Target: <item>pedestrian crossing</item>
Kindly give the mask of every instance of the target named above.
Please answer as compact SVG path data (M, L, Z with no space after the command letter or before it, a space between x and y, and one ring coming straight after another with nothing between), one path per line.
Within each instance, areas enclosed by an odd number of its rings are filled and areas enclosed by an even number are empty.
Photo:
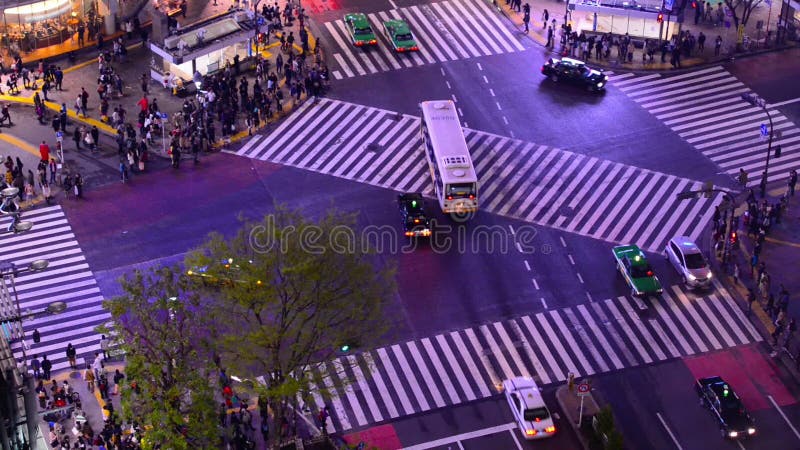
M721 66L716 66L670 77L660 74L638 75L630 73L610 75L611 83L626 94L670 128L696 149L715 163L727 174L737 176L741 167L751 174L750 181L759 182L767 158L768 141L760 136L760 125L769 123L766 113L759 107L750 105L740 97L751 89ZM777 109L767 106L774 125L773 148L782 145L782 154L780 158L770 158L770 181L788 179L790 169L796 169L800 163L800 129Z
M436 63L526 50L522 40L512 32L485 0L448 0L404 7L366 15L377 37L378 45L367 48L359 48L352 45L350 36L343 19L325 23L324 28L334 47L331 53L337 67L330 71L335 80ZM386 20L404 20L408 23L419 47L419 52L396 54L383 25Z
M94 352L99 350L100 335L93 328L108 321L110 316L102 307L103 297L63 211L60 206L53 206L23 212L23 220L33 222L33 229L23 234L4 234L0 236L0 261L12 262L19 267L26 267L32 260L43 259L49 261L49 266L41 272L22 274L14 279L21 312L24 317L27 311L34 313L34 317L23 322L27 357L47 355L53 364L52 369L54 373L69 366L65 353L67 344L71 342L77 349L79 363L81 357L93 358ZM68 308L59 315L45 315L44 311L47 306L56 301L66 302ZM22 358L22 342L14 342L12 348L17 358ZM41 341L37 344L32 341L32 334L35 329L39 330ZM0 229L5 230L9 222L4 216L0 221Z
M354 355L343 356L312 371L313 388L323 388L324 395L314 391L302 403L313 411L328 404L333 420L328 422L328 432L342 432L374 423L493 396L502 380L516 376L531 376L542 385L565 382L569 373L584 377L762 341L760 336L725 289L718 284L716 290L696 295L676 286L666 289L662 297L654 300L646 313L641 313L630 299L623 296L561 309L552 310L399 343Z
M678 192L701 189L702 183L558 149L473 130L465 129L465 136L480 180L479 199L481 210L614 243L635 243L645 250L661 252L671 236L682 235L697 238L713 214L715 198L680 201L675 197ZM323 98L319 103L307 102L269 134L254 136L234 153L252 158L301 168L403 192L434 192L419 133L419 118L380 109Z

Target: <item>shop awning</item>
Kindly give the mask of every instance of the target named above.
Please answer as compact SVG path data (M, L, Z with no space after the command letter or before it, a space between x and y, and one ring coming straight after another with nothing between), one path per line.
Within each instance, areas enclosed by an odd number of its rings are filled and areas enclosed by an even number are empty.
M72 9L71 0L47 0L43 1L4 9L3 12L6 22L15 23L23 22L24 23L32 23L58 17L69 12Z

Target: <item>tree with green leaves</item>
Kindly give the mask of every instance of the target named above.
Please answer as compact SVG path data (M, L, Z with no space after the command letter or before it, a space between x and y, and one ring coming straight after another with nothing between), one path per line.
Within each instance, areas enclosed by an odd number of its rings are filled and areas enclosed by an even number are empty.
M208 337L203 331L202 322L204 307L188 276L178 266L155 268L145 271L137 270L119 280L123 294L103 303L111 315L111 322L100 331L113 334L126 354L126 377L129 388L122 390L123 414L127 420L137 420L143 429L142 445L144 449L159 448L179 449L218 448L220 433L217 423L214 373L209 363L213 359L201 352Z
M202 268L202 275L194 278L216 291L214 334L218 336L219 353L224 365L239 376L251 379L266 375L269 382L259 388L259 395L268 397L276 421L291 417L298 397L307 398L312 391L328 394L326 387L341 387L347 378L340 372L357 358L337 358L345 345L357 350L367 349L377 344L388 328L383 308L396 292L393 268L379 263L356 227L356 215L330 211L316 221L305 218L299 211L278 207L276 212L258 221L245 222L240 230L230 238L212 233L203 246L186 257L187 268ZM280 433L279 427L273 427L272 439L278 441ZM342 376L331 376L333 371Z

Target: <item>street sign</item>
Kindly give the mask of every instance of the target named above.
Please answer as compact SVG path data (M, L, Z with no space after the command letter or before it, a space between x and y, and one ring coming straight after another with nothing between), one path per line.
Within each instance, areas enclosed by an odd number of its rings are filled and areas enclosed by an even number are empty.
M760 134L765 137L768 136L768 128L766 124L762 123L760 126Z
M589 395L590 391L590 385L584 382L577 385L577 395L580 396L584 396Z

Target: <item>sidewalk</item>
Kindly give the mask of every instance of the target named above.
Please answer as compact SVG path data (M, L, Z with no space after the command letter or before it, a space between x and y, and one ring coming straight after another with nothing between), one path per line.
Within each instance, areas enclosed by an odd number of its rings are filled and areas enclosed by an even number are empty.
M50 101L45 103L50 111L59 112L62 103L66 104L71 123L79 123L88 127L96 126L106 136L116 136L116 130L111 126L99 120L99 101L96 91L96 81L98 76L97 59L98 50L85 48L81 55L89 58L68 68L66 60L53 62L64 69L63 91L50 90L48 97ZM128 54L125 62L113 62L112 65L122 78L124 85L124 97L110 99L110 110L119 105L127 111L126 122L134 122L138 108L137 103L142 95L137 83L143 72L142 67L149 67L151 56L149 49L143 47L135 36L132 41L127 41ZM308 96L305 92L298 99L292 96L284 78L280 77L278 85L283 92L284 100L281 111L277 111L258 127L247 130L244 114L237 110L236 117L236 133L223 139L221 131L216 133L218 139L212 147L216 149L223 148L234 142L243 139L287 115L297 106L305 101ZM194 97L179 98L155 81L149 83L148 99L157 99L161 111L167 112L170 117L181 111L184 101ZM275 71L275 62L280 52L279 48L281 32L277 32L270 39L271 43L259 48L261 56L269 61L271 73ZM22 89L19 95L0 95L0 101L12 102L33 107L34 90ZM88 117L78 116L74 108L75 98L81 91L84 87L89 94ZM160 138L155 136L156 145L150 146L151 156L168 157ZM255 71L248 66L237 79L246 78L250 87L254 85ZM205 9L196 14L212 13L214 8L222 9L221 2L217 8L208 3ZM75 148L70 136L65 136L64 143L66 149ZM312 49L317 45L307 24L306 29L309 33L309 44ZM314 67L315 57L307 58L308 67ZM294 48L296 54L302 54L302 48L295 43ZM219 130L220 123L215 120L215 127ZM190 157L189 153L184 151L184 157ZM292 29L297 26L299 22L295 21ZM288 32L290 28L284 27L284 32ZM192 17L187 14L187 23Z
M753 43L751 50L744 53L733 52L737 41L737 31L732 22L732 17L726 17L726 21L730 21L730 27L723 26L715 27L712 23L694 22L696 10L689 7L685 13L685 20L680 29L689 32L696 37L702 32L706 35L705 51L695 49L690 57L682 57L679 70L697 66L727 61L735 57L775 50L774 41L780 7L774 7L770 16L768 4L761 2L753 11L745 29L745 35L750 37ZM547 41L547 30L542 20L544 9L548 11L550 25L555 22L554 47L550 50L554 57L561 57L560 29L564 22L566 3L559 0L522 0L522 5L529 4L531 8L528 36L544 47ZM661 51L659 46L655 52L653 62L644 63L642 57L643 49L634 47L632 62L622 61L617 57L617 48L612 48L608 58L597 60L592 53L588 61L592 66L617 70L648 71L674 70L668 53L665 62L661 62ZM520 33L524 33L523 14L512 9L508 0L482 0L490 3L494 2L499 10L505 15L520 29ZM592 31L594 18L592 13L581 11L571 11L569 20L574 31L583 29ZM714 41L718 35L722 37L722 50L719 56L714 55ZM768 47L764 45L768 15L771 38ZM755 28L758 21L764 21L764 28L760 31ZM786 46L797 46L796 42L786 41ZM712 0L713 8L723 0ZM663 40L668 40L672 36L664 36ZM599 27L596 34L603 32ZM672 16L670 21L674 22L676 18ZM741 17L741 7L737 11Z
M732 260L724 266L716 256L710 257L712 266L730 291L737 294L735 299L746 313L749 309L748 302L749 288L756 294L756 300L752 305L751 320L764 337L766 342L775 350L772 355L776 361L782 362L785 369L800 384L800 340L796 331L788 338L785 345L775 346L772 336L776 329L775 322L779 307L781 285L790 293L785 323L792 319L800 320L800 302L797 298L800 291L800 279L797 275L798 254L800 256L800 193L788 199L788 209L781 214L780 223L774 222L763 240L756 264L764 264L764 271L769 277L768 291L774 296L774 307L770 311L767 302L761 295L758 281L758 266L753 267L753 257L758 238L753 235L748 235L748 228L744 223L743 213L749 208L746 202L738 204L735 215L739 218L739 226L737 231L738 243L737 251L732 252ZM767 190L766 200L769 205L780 204L780 199L789 190L784 182ZM759 195L758 188L754 186L757 204L761 204L763 200ZM734 278L734 264L739 267L739 278L738 283ZM709 234L710 247L713 254L713 238ZM738 199L744 201L746 193Z

